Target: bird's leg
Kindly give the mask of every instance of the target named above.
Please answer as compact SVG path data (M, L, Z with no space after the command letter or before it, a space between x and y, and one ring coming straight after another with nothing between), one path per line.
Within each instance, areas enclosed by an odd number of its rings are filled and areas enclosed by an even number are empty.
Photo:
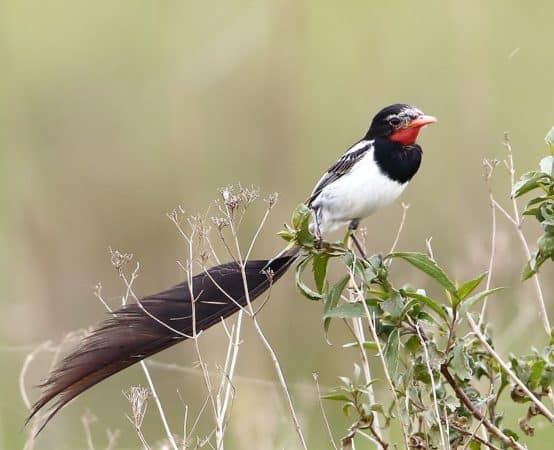
M314 232L315 240L314 245L316 249L321 249L323 245L323 240L322 236L319 222L318 217L318 210L313 210L313 215L315 226Z
M351 238L355 245L362 258L367 261L367 257L365 251L354 233L357 229L359 225L359 219L353 219L350 223L348 227L349 232L348 233L349 237Z

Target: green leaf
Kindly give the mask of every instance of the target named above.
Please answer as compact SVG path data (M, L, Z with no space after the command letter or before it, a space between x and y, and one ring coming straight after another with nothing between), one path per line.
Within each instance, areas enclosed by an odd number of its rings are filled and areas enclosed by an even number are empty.
M339 301L340 297L348 282L350 278L347 274L337 283L330 289L327 292L324 298L324 315L329 311L335 308ZM331 318L324 317L324 331L325 337L328 343L327 336L331 320Z
M311 215L311 211L304 203L300 203L295 209L293 213L292 220L292 224L293 228L297 230L301 228L302 224L310 220Z
M362 343L362 345L365 349L373 351L378 351L379 348L377 344L373 341L366 341ZM359 346L358 342L349 342L351 343L344 344L343 343L342 348L350 348L357 347Z
M384 356L388 371L391 377L394 378L397 369L398 363L398 355L400 342L399 335L399 329L393 329L387 340L384 350Z
M502 431L506 436L511 437L516 441L519 441L519 435L512 430L507 428L504 428Z
M289 242L295 239L295 234L287 230L282 230L277 233L278 236Z
M545 390L550 387L554 381L554 366L550 364L543 369L542 375L539 382L540 386Z
M344 394L345 393L332 392L331 393L323 394L320 398L327 400L341 401L345 401L347 402L351 401L351 398Z
M540 251L534 251L529 261L525 265L521 275L521 280L524 281L530 278L537 273L539 268L545 261L545 259Z
M426 296L419 294L415 292L404 291L404 295L408 297L412 298L422 303L427 306L440 316L444 321L448 322L449 319L447 314L441 306L437 302Z
M380 404L372 404L370 408L371 411L378 412L384 415L385 415L384 409L382 405Z
M527 215L537 216L537 218L540 222L539 214L540 216L540 209L543 204L549 201L554 201L554 196L540 196L532 199L528 202L525 209L522 214Z
M546 259L552 257L554 254L554 233L544 233L537 241L538 248L542 256Z
M489 290L485 290L463 300L461 305L459 309L459 316L462 317L471 309L471 307L481 300L485 299L488 296L505 288L503 287L497 287Z
M354 302L352 303L344 303L326 312L323 317L326 318L354 318L361 317L365 315L365 310L364 306L362 302Z
M390 315L393 321L397 321L401 316L403 312L404 303L400 294L396 293L390 297L386 300L380 303L380 306L382 310Z
M348 416L349 414L349 409L351 408L355 408L355 406L353 403L349 402L349 403L344 404L342 408L342 411L345 416Z
M540 380L542 376L543 370L546 365L546 361L542 359L538 359L533 363L531 367L529 376L528 385L531 390L535 389L539 386Z
M311 220L312 214L311 210L304 204L299 204L295 209L294 213L293 211L292 223L295 234L295 239L299 245L304 247L313 248L315 241L314 236L310 233L309 229L309 225Z
M461 300L465 299L468 295L472 293L479 284L480 284L487 274L486 271L479 276L464 283L457 289L458 298Z
M418 336L412 335L405 343L405 347L408 351L414 355L421 350L421 344L419 339Z
M408 262L432 278L445 288L448 292L454 296L457 296L457 290L453 283L442 269L431 259L426 255L422 253L412 252L396 252L388 255L387 258L401 258Z
M473 372L470 365L469 358L465 350L464 346L463 341L458 341L454 347L453 352L453 357L451 361L451 365L455 373L460 379L465 380L469 380L473 377Z
M312 257L311 256L307 256L297 265L295 275L295 279L296 285L302 295L311 300L322 300L322 295L308 287L302 280L302 274L305 269L307 264L311 261Z
M548 183L551 178L546 173L537 171L532 171L523 175L520 180L515 183L512 188L511 196L516 198L538 187L543 183Z
M418 363L413 366L414 380L419 381L427 385L431 385L431 378L428 367L423 363Z
M312 266L312 269L314 277L314 281L317 289L319 293L322 293L325 283L328 263L329 259L329 255L324 253L314 255Z
M349 388L352 386L352 380L348 377L343 376L339 376L338 378L343 384Z

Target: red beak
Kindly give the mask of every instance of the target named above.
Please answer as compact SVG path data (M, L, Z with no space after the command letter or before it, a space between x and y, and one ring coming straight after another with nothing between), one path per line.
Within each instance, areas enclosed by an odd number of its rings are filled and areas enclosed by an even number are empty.
M420 128L427 125L434 123L435 123L439 120L433 116L427 115L423 115L414 120L408 124L406 128L416 128L414 127Z
M416 140L419 132L421 128L430 124L437 122L437 120L434 116L423 115L411 121L407 126L396 131L389 136L389 139L393 141L398 142L404 145L409 145L414 144Z

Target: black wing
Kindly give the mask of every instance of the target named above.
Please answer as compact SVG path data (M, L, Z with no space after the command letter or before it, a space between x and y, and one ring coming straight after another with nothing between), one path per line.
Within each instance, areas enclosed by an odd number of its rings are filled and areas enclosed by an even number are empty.
M306 204L310 207L322 191L326 187L344 175L348 173L355 164L362 159L367 152L372 148L373 142L371 141L362 140L352 146L350 150L340 157L327 171L317 184Z

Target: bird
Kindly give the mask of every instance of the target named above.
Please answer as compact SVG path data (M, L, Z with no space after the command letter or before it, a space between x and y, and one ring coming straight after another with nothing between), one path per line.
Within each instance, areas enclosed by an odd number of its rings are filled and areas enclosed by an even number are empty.
M191 285L186 281L161 292L143 297L136 303L127 304L116 310L95 328L54 368L40 385L40 395L32 407L26 422L30 422L41 410L46 409L36 436L66 404L103 380L144 359L178 343L201 331L209 328L235 313L265 292L294 264L301 252L300 247L292 247L268 260L248 260L243 263L244 267L236 261L220 264L192 277ZM382 109L375 115L365 136L354 144L328 169L317 183L306 203L311 212L310 231L319 239L325 234L346 226L359 252L365 257L363 250L354 233L361 220L397 199L420 167L423 149L416 142L420 129L437 121L435 117L426 115L418 108L405 104L393 104ZM247 296L242 276L246 276L248 291Z

